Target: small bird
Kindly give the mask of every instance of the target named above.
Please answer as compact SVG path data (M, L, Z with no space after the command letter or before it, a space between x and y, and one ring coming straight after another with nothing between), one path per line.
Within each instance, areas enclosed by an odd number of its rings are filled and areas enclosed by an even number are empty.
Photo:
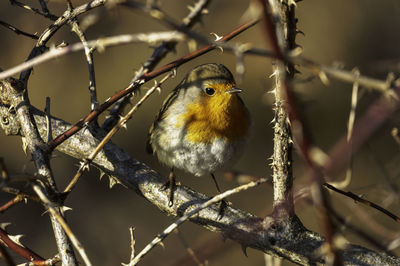
M221 192L214 175L215 171L230 167L241 154L249 134L250 120L249 112L238 94L242 90L237 88L232 73L222 64L209 63L198 66L189 72L183 80L170 94L166 99L154 122L149 131L147 145L147 151L156 155L159 161L170 167L169 179L164 188L169 187L169 205L173 206L173 190L176 185L174 169L178 168L197 176L210 174L214 181L218 192Z

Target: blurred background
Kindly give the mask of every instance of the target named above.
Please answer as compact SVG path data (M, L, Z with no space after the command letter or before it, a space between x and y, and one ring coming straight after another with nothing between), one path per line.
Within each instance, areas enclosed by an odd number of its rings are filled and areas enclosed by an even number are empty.
M398 73L400 66L400 36L398 32L400 24L400 2L396 0L339 0L333 1L305 0L297 4L298 27L306 35L298 35L297 42L303 49L304 56L317 62L330 65L338 63L350 70L356 67L364 74L384 80L388 72ZM118 185L109 190L108 178L99 179L99 172L92 167L90 173L85 173L65 204L73 209L67 215L71 228L84 246L94 265L118 265L129 260L130 252L129 226L135 227L136 249L140 250L175 219L164 214L133 192ZM43 111L46 96L51 97L51 114L73 124L90 111L87 66L83 52L58 58L35 67L28 85L31 104ZM271 59L246 55L245 60L246 72L240 86L244 91L241 95L253 116L253 134L241 159L233 169L259 177L270 176L269 158L272 154L272 95L267 93L271 88ZM300 66L295 88L315 143L326 152L345 133L350 105L352 85L334 80L327 87ZM385 176L399 186L399 147L391 137L391 129L398 126L398 117L393 117L356 155L353 164L353 178L348 189L386 207L399 215L399 197L391 197ZM177 77L166 82L160 95L156 94L144 104L128 124L128 130L119 131L112 141L136 158L166 176L169 170L159 163L156 158L145 152L145 142L148 130L164 99L190 69L199 64L210 62L223 63L235 73L236 59L234 55L216 50L179 67ZM94 55L98 98L102 102L128 84L135 72L154 50L146 44L133 44L110 48ZM244 256L239 245L229 240L223 242L222 237L191 223L185 223L179 231L203 261L207 260L210 265L265 265L264 256L260 251L248 249L248 257ZM14 207L0 215L0 223L10 222L9 234L24 234L23 243L44 257L52 257L57 251L48 216L39 204L29 202ZM141 12L117 7L112 9L98 8L87 14L98 14L100 19L86 31L88 39L119 34L167 30L165 26ZM207 37L212 31L222 36L241 24L240 20L249 5L249 0L212 1L202 23L193 28ZM333 205L354 224L371 233L368 221L378 223L387 235L394 237L400 225L380 214L343 197L332 194ZM25 61L36 42L32 40L0 26L0 68L7 69ZM0 19L28 33L41 32L52 23L48 20L11 4L7 1L0 1ZM143 260L141 265L195 265L189 258L178 236L173 234L165 240L165 249L157 247ZM0 157L4 158L10 174L23 172L34 173L34 168L29 156L24 154L20 137L7 137L0 131ZM271 211L272 190L268 184L231 197L233 205L262 217ZM52 164L58 187L63 189L77 170L78 161L56 152ZM216 193L213 181L209 177L199 178L178 171L178 181L210 196ZM193 4L192 0L160 0L161 8L178 21L188 14L187 6ZM321 232L315 210L302 201L296 207L297 213L309 229ZM265 48L261 26L257 25L236 38L236 42L251 43L254 47ZM294 155L295 190L309 185L301 159ZM57 45L63 41L71 44L80 41L65 25L50 41L48 45ZM380 95L371 91L363 91L357 111L357 117ZM183 43L177 46L176 53L172 53L161 62L160 66L188 53L188 45ZM65 1L50 1L47 7L59 16L66 8ZM222 190L234 187L237 183L225 179L223 173L216 173ZM371 247L352 233L345 232L346 238L353 243ZM12 197L0 192L0 204L7 202ZM388 243L388 238L372 233L382 243ZM25 1L31 5L40 8L38 1ZM345 176L342 171L336 178L340 181ZM73 1L75 7L85 1Z

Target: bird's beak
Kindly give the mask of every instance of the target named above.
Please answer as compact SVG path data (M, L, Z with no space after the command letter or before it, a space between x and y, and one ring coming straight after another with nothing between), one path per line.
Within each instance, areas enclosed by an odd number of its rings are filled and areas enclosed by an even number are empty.
M242 90L238 88L234 87L232 87L232 88L226 91L226 93L231 94L238 93L242 92Z

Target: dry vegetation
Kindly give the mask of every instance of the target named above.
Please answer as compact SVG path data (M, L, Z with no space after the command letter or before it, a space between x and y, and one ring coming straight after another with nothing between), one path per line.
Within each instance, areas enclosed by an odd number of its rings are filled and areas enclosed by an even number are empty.
M7 266L22 263L33 265L116 265L124 261L127 265L274 265L282 262L303 264L399 265L399 184L398 155L400 138L397 127L400 89L398 74L398 50L400 38L396 36L400 6L393 1L351 1L344 12L341 1L324 5L313 0L189 1L163 1L102 0L84 1L11 1L0 3L1 64L0 81L1 168L0 199L1 222L0 235L0 255ZM202 193L214 196L213 182L207 178L198 179L179 172L177 177L182 184L176 188L174 206L168 206L168 191L159 189L164 183L166 170L144 151L146 133L163 97L178 81L188 69L203 62L220 62L229 66L244 91L243 97L254 117L253 138L234 171L219 174L225 192L211 198ZM231 203L219 220L217 202L229 196ZM358 67L351 69L339 64L339 60ZM95 176L109 180L110 189Z

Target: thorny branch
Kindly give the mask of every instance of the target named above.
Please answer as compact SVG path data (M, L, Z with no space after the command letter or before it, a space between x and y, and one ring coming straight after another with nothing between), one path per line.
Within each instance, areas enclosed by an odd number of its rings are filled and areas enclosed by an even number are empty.
M27 142L40 175L45 176L53 194L57 191L45 152L49 152L37 133L44 137L49 123L54 124L56 140L50 141L51 149L56 148L79 159L87 158L87 152L96 150L97 145L99 154L92 159L95 165L113 176L117 177L121 183L136 191L167 213L188 218L195 211L189 211L191 205L204 206L206 197L182 186L177 188L177 205L172 207L166 205L167 199L165 193L158 190L163 179L158 174L128 155L111 143L99 145L99 137L93 136L88 132L77 132L115 102L131 92L145 82L219 46L235 51L235 47L227 45L222 42L210 42L206 40L209 45L154 71L148 72L152 67L142 68L127 88L119 92L97 108L94 108L93 93L92 98L93 112L72 127L64 122L55 118L43 123L44 114L30 107L27 97L23 106L17 109L17 115L21 121L22 130L12 131L22 133ZM316 254L316 249L320 248L324 241L320 236L306 230L295 216L289 218L293 219L288 228L275 228L276 222L272 216L263 220L229 206L223 221L217 221L212 217L216 212L215 208L208 208L200 212L191 220L234 240L245 246L257 248L267 253L280 256L300 264L321 263L327 262L325 257ZM389 76L385 82L358 75L353 75L346 71L317 64L299 56L291 56L280 44L276 36L278 32L270 20L274 51L274 55L267 51L252 48L242 52L273 57L288 65L296 63L309 68L324 80L327 75L350 82L356 82L362 86L376 89L392 96L397 96L399 90L394 79ZM70 10L58 18L50 13L44 1L40 0L42 11L20 3L14 0L10 0L12 3L56 21L43 32L29 58L35 57L46 50L45 44L58 29L66 23L72 23L77 16L95 7L103 5L106 1L93 1L86 5ZM358 140L355 146L357 150L386 119L399 107L399 103L392 103L388 106L383 105L388 98L383 98L375 103L355 127L352 139ZM334 148L329 160L317 170L310 156L307 136L301 131L300 149L312 171L312 175L316 181L323 180L324 175L338 170L347 157L342 155L350 150L348 144L340 142ZM398 258L385 256L360 247L349 245L343 250L332 250L343 258L343 262L355 264L367 263L374 264L380 263L399 264ZM282 82L285 90L292 122L302 122L291 99L289 82L283 75L277 80ZM59 215L59 211L52 207L55 203L49 201L39 185L35 184L34 188L46 204L53 216ZM200 41L205 39L168 19L164 21L171 26ZM257 22L252 21L223 37L222 41L228 40ZM28 70L21 74L20 82L26 87L32 65L25 64L23 70ZM88 56L89 47L83 35L80 44ZM319 204L327 209L331 208L322 193ZM160 15L153 7L146 10L156 17ZM330 217L325 217L324 223L329 227ZM294 8L294 1L288 1L288 7ZM328 243L332 244L331 234L328 234ZM383 112L376 115L374 107ZM4 86L9 81L4 81L0 84ZM280 70L281 75L286 74L284 70ZM0 109L5 108L3 100ZM372 125L366 124L368 118ZM136 1L124 1L132 4ZM78 29L78 35L84 33ZM34 116L32 122L28 116ZM203 4L209 1L198 1ZM371 255L367 259L364 254ZM0 77L6 77L3 72ZM64 256L63 263L67 262ZM264 18L269 18L265 13ZM89 80L94 79L94 74ZM360 132L366 128L366 132ZM58 222L63 220L58 218Z
M7 82L0 83L1 87L0 103L12 106L15 111L15 115L20 127L20 131L24 136L25 144L32 156L33 161L37 170L38 176L43 178L47 187L47 191L55 200L58 192L49 161L48 154L46 153L44 143L34 120L32 120L31 108L28 96L23 84L18 80L11 80L11 83ZM76 265L76 260L70 241L53 213L50 216L58 249L62 262L66 265ZM60 206L54 202L55 206L54 210L60 215L62 215L62 211Z
M225 238L229 238L247 247L255 248L272 255L279 256L300 264L305 265L315 262L323 262L324 258L315 252L323 245L324 239L316 233L311 232L304 228L300 221L296 217L292 223L296 226L288 227L282 227L273 223L274 218L262 219L238 209L228 206L222 219L218 220L218 207L214 205L201 211L189 220L215 232L220 232ZM135 191L163 211L171 215L180 216L209 198L184 186L176 186L174 206L168 206L168 192L160 190L165 181L165 178L135 159L115 145L109 141L95 158L93 164L107 174L116 178L124 186ZM88 130L79 132L56 148L60 151L81 160L87 157L95 148L104 135L104 132L98 132L99 136L95 136ZM358 246L350 245L340 252L345 264L359 264L365 263L375 265L386 263L390 265L396 265L400 263L400 259L382 254ZM46 114L32 107L32 113L42 137L47 135ZM51 120L54 137L72 126L71 125L53 116ZM356 138L358 130L356 123L354 132Z
M135 256L133 260L130 261L129 266L135 265L147 254L157 245L161 243L166 237L182 224L194 215L198 213L202 210L232 195L249 189L259 185L268 181L269 181L269 178L262 178L260 179L249 183L224 192L213 197L209 200L204 202L195 208L182 215L179 219L169 226L146 246L146 247Z
M27 260L37 262L44 261L45 259L28 248L14 241L4 229L0 228L0 245L3 245L11 249L18 254Z
M37 34L31 34L18 29L18 28L15 27L3 21L0 21L0 25L1 25L9 29L17 34L26 36L37 40L39 37L38 38Z
M85 56L88 64L89 78L89 88L91 104L91 110L93 110L98 107L98 104L96 86L95 72L93 58L93 53L94 49L90 47L87 43L87 39L85 34L82 30L77 19L76 18L71 21L71 25L72 29L77 35L81 41L84 48Z

